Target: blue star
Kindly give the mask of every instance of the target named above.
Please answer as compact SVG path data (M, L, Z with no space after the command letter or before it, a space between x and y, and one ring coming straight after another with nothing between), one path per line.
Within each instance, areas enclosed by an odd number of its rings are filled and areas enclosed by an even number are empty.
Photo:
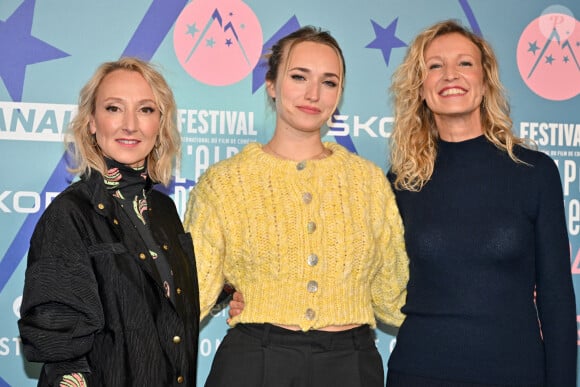
M569 62L569 58L566 54L566 56L564 56L563 61L564 63L568 63Z
M206 46L213 48L214 44L215 46L215 41L212 36L212 38L206 40Z
M529 45L528 52L532 52L534 56L535 54L535 52L540 48L537 45L537 41L532 42L534 43L528 43Z
M548 55L550 56L545 57L547 65L548 64L552 64L554 61L555 60L552 55Z
M3 81L9 94L14 101L21 101L25 78L26 66L28 65L69 56L70 55L58 49L31 35L31 31L32 25L35 0L25 0L5 22L0 21L0 51L2 54L2 60L0 60L0 77Z
M196 27L196 23L192 24L194 25L188 25L188 30L186 34L190 34L193 38L198 31L199 33L199 29Z
M395 36L395 32L397 24L398 18L396 18L390 25L385 28L383 28L375 22L371 20L376 37L373 41L368 44L365 48L375 48L381 50L386 64L388 67L390 58L391 50L398 47L406 47L407 44Z
M232 45L232 40L229 38L227 38L225 43L228 47Z

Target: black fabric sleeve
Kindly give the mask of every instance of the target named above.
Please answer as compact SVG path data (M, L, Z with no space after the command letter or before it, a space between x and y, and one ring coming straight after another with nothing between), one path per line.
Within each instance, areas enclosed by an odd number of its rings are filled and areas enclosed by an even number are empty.
M98 292L97 282L91 266L85 239L86 232L79 209L75 210L73 204L60 200L49 207L42 216L31 238L20 319L18 323L22 340L24 354L29 361L46 363L45 370L52 383L59 375L77 372L90 372L84 355L91 349L95 332L103 328L104 318Z

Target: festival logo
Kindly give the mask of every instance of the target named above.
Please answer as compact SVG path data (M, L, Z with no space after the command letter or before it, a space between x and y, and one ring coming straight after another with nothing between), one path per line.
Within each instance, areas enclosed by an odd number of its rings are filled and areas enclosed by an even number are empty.
M580 94L580 23L568 8L561 6L552 6L545 9L541 16L532 21L525 29L520 38L517 49L517 63L522 78L528 87L539 96L549 100L560 101L570 99Z
M238 82L252 72L261 55L263 42L261 26L256 16L249 6L240 0L197 0L186 6L176 21L174 29L174 46L177 58L184 69L191 77L203 83L214 86L225 86Z

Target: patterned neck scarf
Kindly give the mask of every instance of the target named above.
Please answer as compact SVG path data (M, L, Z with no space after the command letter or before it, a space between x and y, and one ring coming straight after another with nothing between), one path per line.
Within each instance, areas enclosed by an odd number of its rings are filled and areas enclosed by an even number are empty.
M160 276L165 296L173 302L175 298L174 282L172 269L165 255L149 229L150 225L148 219L148 209L146 195L152 187L151 181L148 177L146 165L139 168L132 168L111 159L105 158L107 167L107 172L104 177L104 181L107 188L118 201L146 244Z
M138 168L133 168L106 157L107 172L104 177L105 186L111 191L113 196L124 202L130 202L137 216L144 224L146 223L145 216L147 209L146 193L147 177L148 177L146 164Z

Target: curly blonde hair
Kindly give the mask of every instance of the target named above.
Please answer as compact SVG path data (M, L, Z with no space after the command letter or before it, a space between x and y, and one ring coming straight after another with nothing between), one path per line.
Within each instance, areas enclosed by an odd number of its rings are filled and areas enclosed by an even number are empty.
M98 90L101 83L106 76L116 70L124 70L137 72L145 79L152 89L156 103L161 113L159 133L158 138L152 152L147 157L147 165L148 173L153 181L168 185L170 181L175 157L179 154L181 142L176 122L176 105L172 91L159 71L155 69L153 65L137 58L125 57L117 61L103 63L97 69L93 76L80 91L77 114L70 124L65 141L67 151L72 155L74 165L68 169L75 174L90 174L93 169L104 175L107 169L103 154L89 129L90 120L95 111L95 103Z
M497 59L489 43L453 20L447 20L436 24L422 31L410 45L403 61L393 74L390 90L394 98L394 119L393 130L390 142L391 148L390 160L391 170L396 176L394 183L395 188L418 192L431 178L437 153L437 141L439 137L433 114L421 97L420 92L427 73L424 57L425 51L432 41L442 35L457 33L467 38L477 46L481 53L485 90L480 110L482 126L485 137L497 147L507 152L513 161L521 162L515 155L513 151L515 145L525 145L525 141L515 136L511 131L512 123L510 116L510 108L506 97L504 88L499 79L499 69Z

